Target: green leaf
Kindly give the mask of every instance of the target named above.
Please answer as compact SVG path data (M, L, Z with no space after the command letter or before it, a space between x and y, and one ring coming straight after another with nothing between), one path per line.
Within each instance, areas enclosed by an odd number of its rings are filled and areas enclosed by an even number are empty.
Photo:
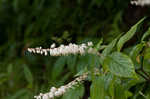
M110 54L110 53L115 46L118 39L117 37L116 39L115 39L104 49L102 53L101 59L102 65L103 63L103 62L107 55Z
M32 87L33 81L33 77L31 72L27 65L23 64L25 65L22 67L24 67L24 71L25 77L31 87Z
M103 38L101 38L98 43L97 42L95 49L98 51L101 47L102 42L103 44Z
M125 93L125 95L126 99L127 99L132 96L133 96L133 92L132 94L131 92L126 90Z
M92 84L90 89L90 93L91 97L90 95L91 98L89 99L104 99L105 95L105 86L104 88L105 84L104 78L99 76L99 77L94 79L92 82Z
M137 23L133 26L131 28L126 34L121 37L117 44L117 50L120 51L123 46L126 42L132 38L137 30L140 23L143 22L144 18L145 20L145 17L143 18Z
M114 99L114 95L115 87L114 88L115 82L115 77L111 74L113 73L108 72L110 73L104 74L106 75L102 77L104 77L105 84L104 88L105 86L105 90L107 94L108 95L112 97L112 99Z
M146 48L144 52L144 59L150 59L150 48Z
M150 36L150 26L148 29L142 37L141 41L144 41L145 38L149 36Z
M105 57L106 56L111 52L115 45L117 41L117 38L115 39L106 47L102 53L103 56Z
M75 77L80 76L87 72L88 72L88 70L86 66L85 68L80 70L75 76Z
M104 62L104 66L108 68L109 71L115 75L122 77L131 77L135 78L136 77L135 74L136 74L134 69L134 65L131 59L126 55L122 53L118 52L115 52L110 55L111 56L106 57L106 58Z
M80 86L75 86L74 88L67 91L68 92L63 95L62 99L82 99L84 93L84 89L83 85L78 85Z
M58 58L54 65L52 72L52 79L55 80L63 71L64 67L66 63L66 57L64 56L62 56Z
M98 67L100 66L99 56L92 54L86 54L83 56L78 57L79 62L78 60L77 64L76 68L77 66L77 72L79 72L84 69L85 69L86 66L88 70L90 69L91 71L91 68Z
M115 99L128 99L126 97L124 88L120 85L122 84L119 84L115 85Z
M130 53L130 57L131 57L133 61L136 61L136 58L138 55L142 50L144 46L144 43L139 43L141 44L136 45L132 50Z
M138 85L138 84L146 82L144 81L146 80L139 75L137 75L139 79L126 79L126 80L122 86L127 90L128 90L134 86Z
M115 91L114 93L115 89L115 85L114 87L115 83L115 80L112 78L108 78L110 79L109 82L109 88L108 86L109 93L112 98L114 98L114 97ZM107 82L108 82L108 81L107 80Z
M70 70L70 71L74 71L76 69L74 69L76 64L77 56L75 56L69 55L68 57L67 55L66 62L67 60L67 65Z

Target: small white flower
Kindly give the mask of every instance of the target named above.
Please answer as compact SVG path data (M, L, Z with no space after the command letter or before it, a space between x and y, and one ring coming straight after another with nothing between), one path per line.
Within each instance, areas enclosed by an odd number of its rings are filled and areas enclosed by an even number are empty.
M83 47L87 47L85 43L84 43L80 45Z
M43 93L40 93L40 96L43 96Z
M80 78L75 79L79 82L80 80Z
M47 56L48 54L46 49L43 49L44 55Z
M35 49L31 48L33 49L31 49L33 53L36 53Z
M62 44L62 45L59 46L62 48L66 47Z
M33 97L37 99L38 96L35 96Z
M50 99L53 99L54 97L54 96L53 92L49 92L48 94Z
M40 96L38 96L37 99L42 99L42 97Z
M55 45L57 44L53 43L50 48L55 48L57 46Z
M88 42L88 46L93 46L93 43L92 42Z
M63 54L63 48L60 47L59 50L60 54Z
M44 99L48 99L48 94L44 94L42 98Z
M32 53L32 49L30 48L26 49L31 53Z
M66 86L68 89L72 87L72 85L70 84Z
M34 96L34 98L38 99L42 99L40 95L38 96Z
M84 48L80 47L79 52L82 56L85 52Z
M36 53L38 53L39 54L41 49L39 48L41 47L36 47L38 48L34 48L36 49Z
M62 86L59 88L66 89L66 86Z
M59 88L58 91L59 92L63 94L66 92L65 88Z
M39 55L40 51L41 50L36 50L36 54L37 52Z
M57 91L57 88L53 87L49 90L53 93Z
M75 85L79 82L72 82L72 85Z
M61 96L63 94L61 93L63 92L57 91L54 93L56 97Z
M42 49L40 52L41 56L43 53Z

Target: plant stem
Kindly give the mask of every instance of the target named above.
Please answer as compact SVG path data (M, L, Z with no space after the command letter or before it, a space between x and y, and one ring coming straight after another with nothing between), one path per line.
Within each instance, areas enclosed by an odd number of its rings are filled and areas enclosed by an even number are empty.
M142 56L140 57L140 61L141 61L141 67L139 69L136 70L136 73L138 74L146 80L150 82L150 75L144 70L143 65L144 64L144 56ZM143 73L142 75L140 72L137 71L141 71ZM143 74L145 74L143 75Z

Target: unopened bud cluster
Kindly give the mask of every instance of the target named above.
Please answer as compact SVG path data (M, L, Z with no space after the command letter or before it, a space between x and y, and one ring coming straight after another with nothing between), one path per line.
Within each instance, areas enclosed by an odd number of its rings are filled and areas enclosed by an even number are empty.
M133 0L135 1L132 0L131 3L132 4L138 5L141 6L150 5L150 0L135 0L137 1Z
M86 45L85 43L78 45L70 43L69 45L61 45L58 47L56 48L55 46L57 45L53 44L49 47L51 48L45 49L41 48L43 47L32 48L28 48L28 51L31 53L35 53L44 55L43 54L46 56L48 55L53 56L58 56L72 54L80 54L82 55L86 53L86 52L89 53L95 53L95 50L92 48L93 44L92 42L88 42Z
M59 88L52 87L50 90L50 92L44 94L40 93L40 95L36 96L34 96L34 98L39 99L55 99L53 98L58 97L64 94L68 89L73 88L73 86L77 85L78 84L83 82L87 77L88 73L86 73L82 75L77 78L66 85L64 86L62 86Z

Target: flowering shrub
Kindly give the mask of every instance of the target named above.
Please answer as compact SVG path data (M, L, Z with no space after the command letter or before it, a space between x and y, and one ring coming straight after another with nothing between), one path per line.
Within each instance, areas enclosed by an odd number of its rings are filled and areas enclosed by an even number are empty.
M149 60L150 52L149 33L150 29L149 12L150 14L149 5L149 0L75 0L0 0L0 99L31 99L36 98L73 99L145 99L149 99L150 95L149 80L150 67L149 66L150 62ZM139 21L144 16L148 17L143 21L134 26L133 25Z
M128 99L129 97L133 97L132 99L136 98L138 94L146 98L146 99L150 98L149 90L145 96L141 91L137 92L131 92L130 89L134 86L138 86L142 83L146 82L150 83L150 78L149 69L145 69L145 63L150 64L150 39L148 38L150 35L150 28L147 30L141 38L141 41L132 48L126 50L130 50L129 53L126 53L123 48L124 44L127 42L134 36L140 25L144 21L145 17L137 23L133 26L132 26L130 30L122 36L120 36L120 35L109 44L107 46L102 44L102 39L95 47L92 42L88 42L87 44L84 43L79 45L73 44L65 45L61 45L61 46L56 48L56 45L54 44L51 45L50 48L44 49L41 48L43 47L31 48L27 48L28 52L36 54L41 54L47 56L47 55L54 56L67 56L71 54L74 55L78 54L84 56L87 54L90 54L91 62L89 67L87 66L83 66L86 68L82 68L77 75L75 79L67 84L62 86L58 88L54 87L51 87L49 92L45 93L40 93L39 95L35 96L34 97L34 98L39 99L53 99L62 96L67 93L70 89L74 90L74 87L79 86L82 82L84 85L84 81L88 81L93 83L90 87L90 99ZM72 64L73 60L71 62L70 66ZM133 94L135 93L136 95Z

